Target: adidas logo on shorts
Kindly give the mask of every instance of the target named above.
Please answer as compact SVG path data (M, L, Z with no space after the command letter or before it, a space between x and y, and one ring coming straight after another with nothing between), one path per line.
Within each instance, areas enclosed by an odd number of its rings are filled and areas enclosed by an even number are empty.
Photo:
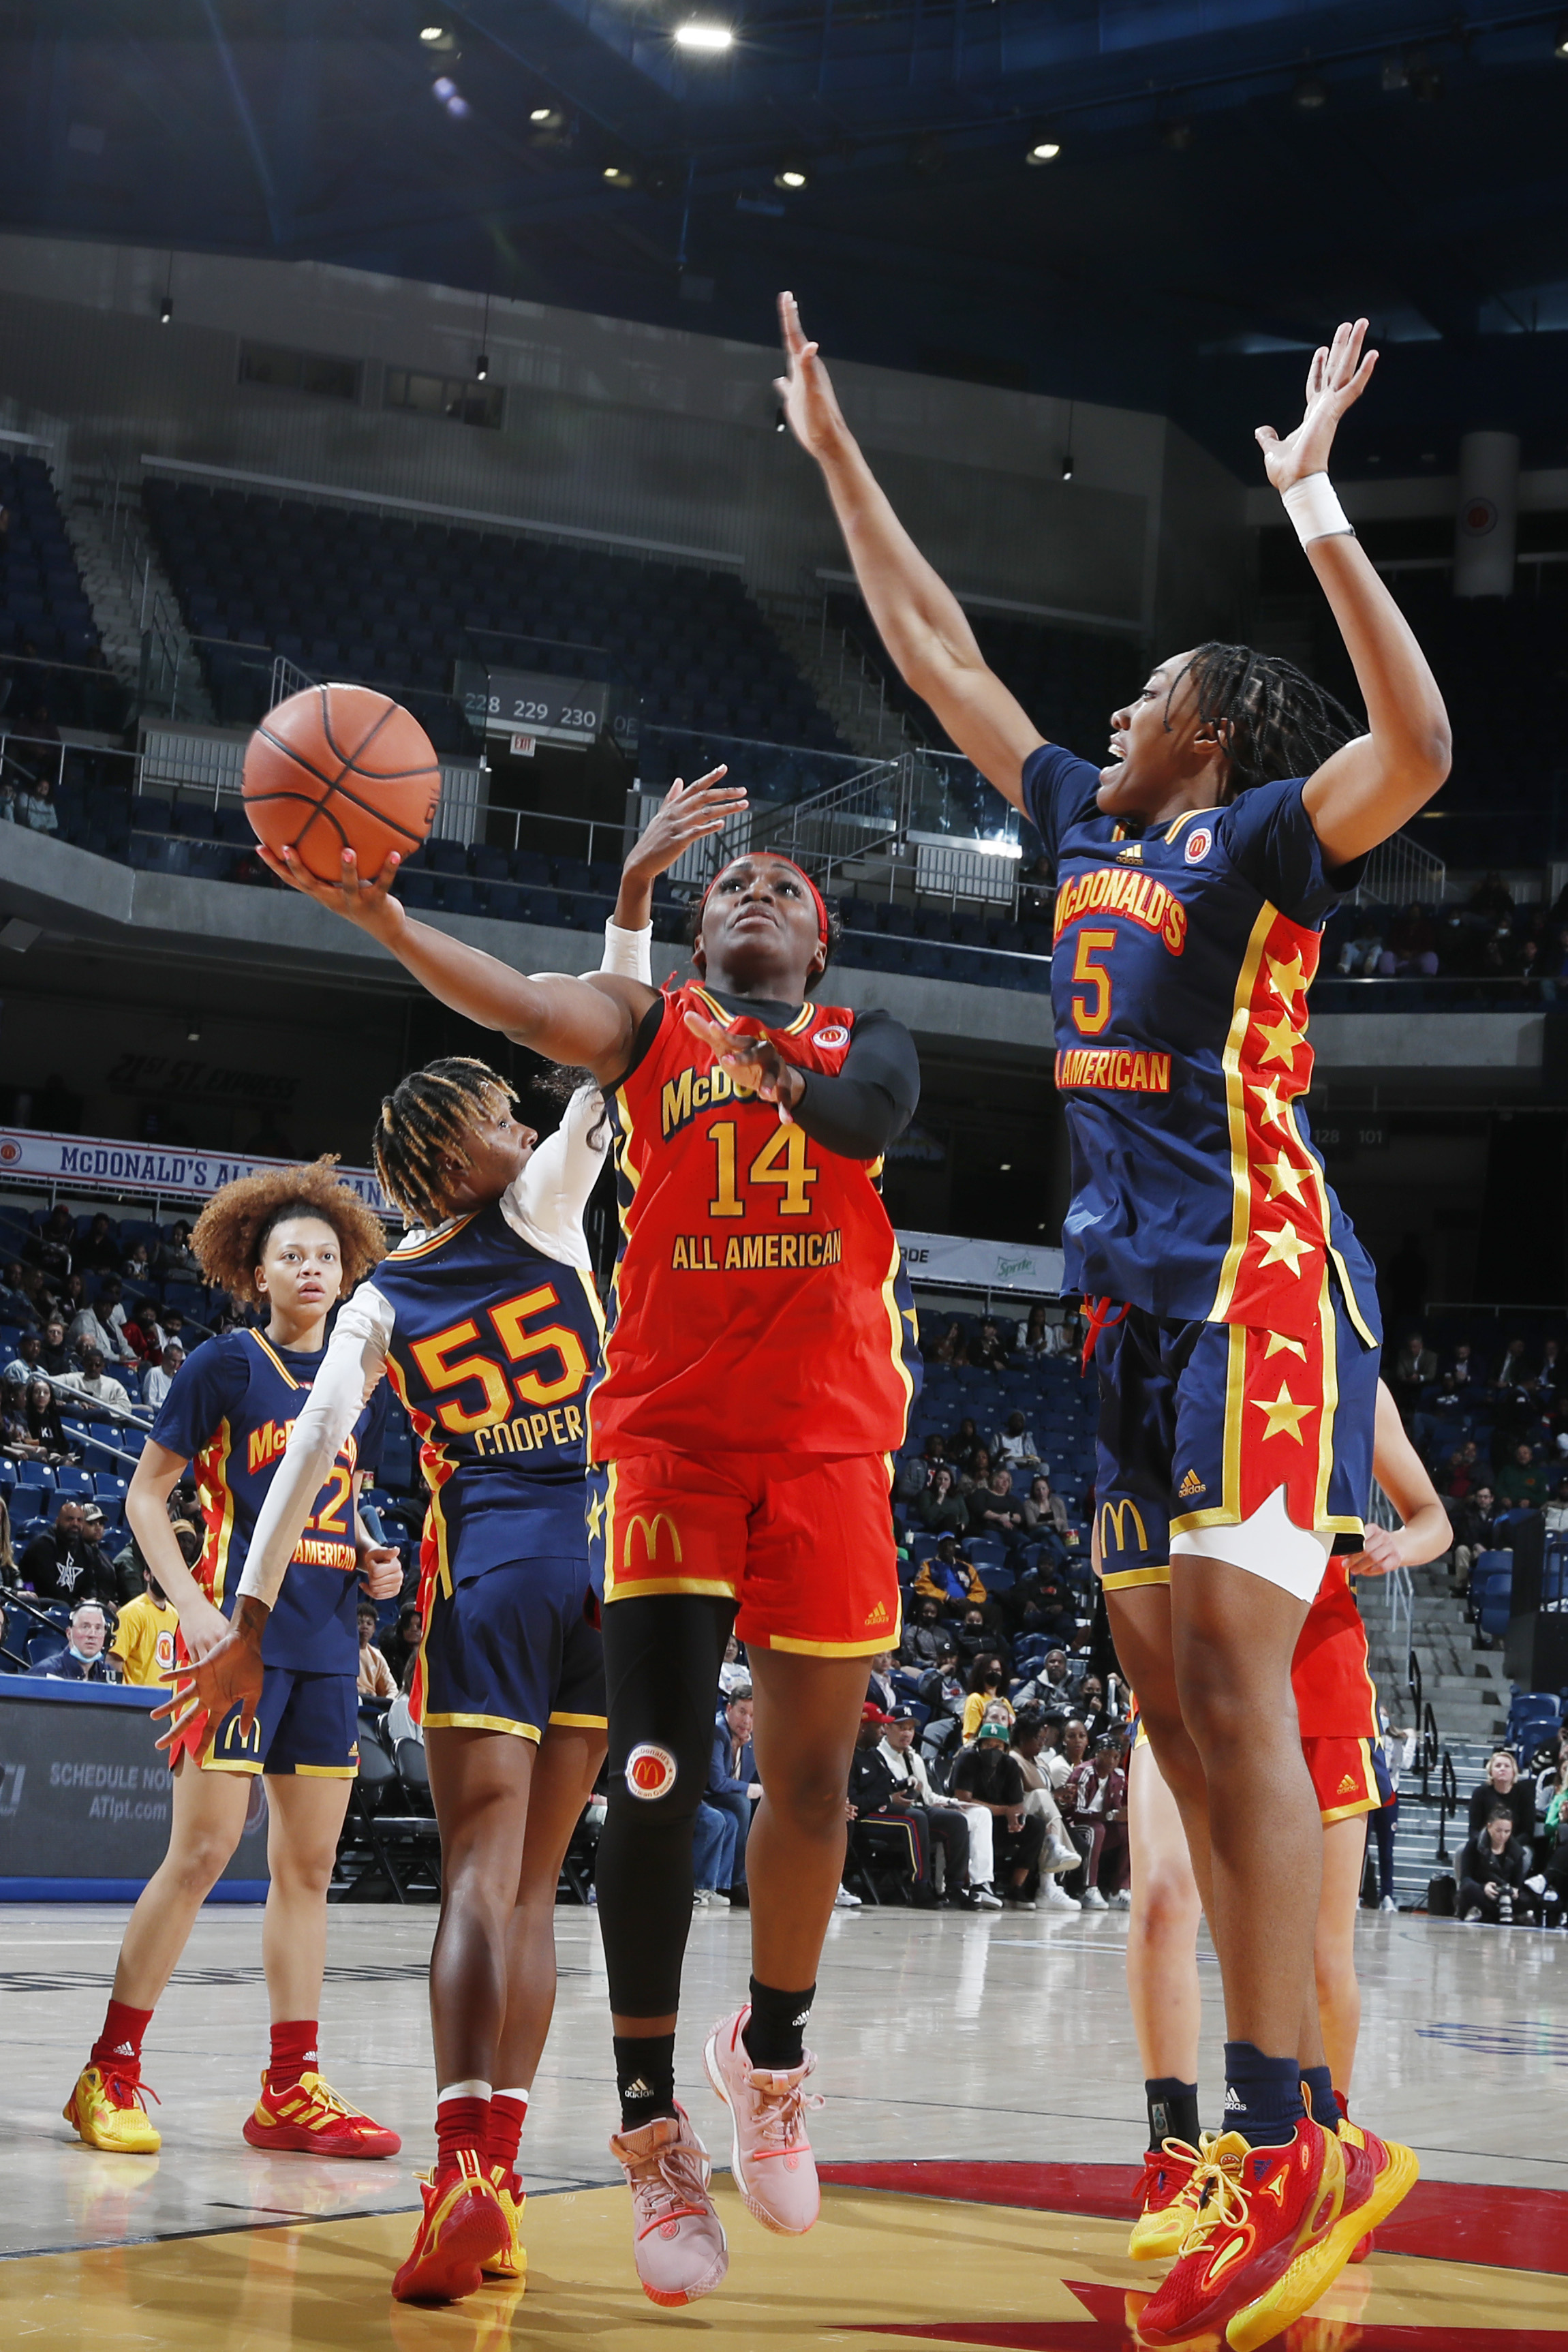
M1347 1771L1342 1778L1335 1793L1343 1794L1354 1793L1357 1784L1354 1776Z
M1207 1492L1207 1486L1198 1477L1195 1470L1189 1469L1183 1478L1177 1489L1178 1498L1190 1498L1201 1496Z
M885 1603L879 1600L865 1617L864 1623L869 1626L888 1622L889 1613Z

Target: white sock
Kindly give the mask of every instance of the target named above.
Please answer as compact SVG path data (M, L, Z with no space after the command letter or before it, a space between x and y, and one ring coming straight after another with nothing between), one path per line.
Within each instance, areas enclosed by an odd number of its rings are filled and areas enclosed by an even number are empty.
M461 2098L479 2098L488 2101L492 2095L492 2087L488 2082L477 2079L465 2079L455 2083L437 2092L437 2106L447 2101Z

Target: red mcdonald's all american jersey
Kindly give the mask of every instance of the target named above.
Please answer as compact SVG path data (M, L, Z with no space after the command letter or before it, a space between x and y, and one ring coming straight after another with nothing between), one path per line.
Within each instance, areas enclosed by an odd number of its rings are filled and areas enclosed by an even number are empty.
M902 1444L920 1377L913 1301L880 1192L881 1163L848 1160L812 1141L799 1125L781 1123L776 1105L736 1096L709 1047L685 1026L686 1012L759 1035L761 1020L735 1020L699 982L667 986L654 1032L640 1061L606 1099L614 1138L622 1239L607 1308L603 1371L589 1400L590 1459L606 1461L667 1448L690 1453L776 1449L833 1456L890 1452ZM856 1016L851 1009L806 1003L789 1027L765 1030L785 1059L807 1071L837 1076L852 1045Z

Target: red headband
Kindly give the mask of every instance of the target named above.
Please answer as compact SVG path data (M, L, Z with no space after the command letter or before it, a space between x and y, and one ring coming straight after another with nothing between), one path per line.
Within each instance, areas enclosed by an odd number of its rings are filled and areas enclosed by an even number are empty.
M829 920L824 900L810 877L792 860L777 852L763 853L789 866L799 877L808 889L816 910L819 929L819 945L825 950L829 943ZM703 896L701 910L705 914L708 899L723 873L728 869L726 866L708 886Z

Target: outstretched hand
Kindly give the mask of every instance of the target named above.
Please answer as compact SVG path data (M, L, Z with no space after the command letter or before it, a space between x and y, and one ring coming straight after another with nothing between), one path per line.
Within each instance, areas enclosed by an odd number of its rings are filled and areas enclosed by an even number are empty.
M711 1048L718 1066L726 1071L737 1097L754 1097L777 1104L781 1123L791 1124L791 1109L804 1093L804 1079L799 1068L786 1061L768 1037L737 1034L690 1011L685 1015L688 1030Z
M245 1630L231 1625L221 1640L200 1658L184 1661L159 1678L172 1686L170 1698L152 1712L154 1719L172 1717L169 1728L156 1743L160 1749L171 1748L194 1717L204 1711L214 1727L236 1703L241 1706L240 1737L249 1735L262 1692L264 1670L259 1641L247 1638Z
M259 844L257 854L269 871L294 888L360 927L384 935L389 928L396 929L404 919L402 902L390 894L402 861L397 852L391 853L379 874L370 880L361 875L353 849L343 849L340 877L336 882L322 882L290 846L279 852Z
M634 845L626 860L625 872L647 882L668 870L697 841L721 831L747 810L747 799L744 787L722 788L728 768L720 765L688 786L678 777L668 791L662 804Z
M1270 425L1257 427L1255 436L1263 452L1268 479L1281 493L1311 474L1326 470L1337 422L1365 389L1379 356L1375 351L1362 352L1369 321L1364 319L1340 324L1331 346L1317 349L1308 372L1304 415L1300 425L1283 440Z
M778 297L781 333L789 368L788 375L774 381L788 425L802 446L820 462L835 454L851 437L817 344L806 341L794 295L785 291Z

